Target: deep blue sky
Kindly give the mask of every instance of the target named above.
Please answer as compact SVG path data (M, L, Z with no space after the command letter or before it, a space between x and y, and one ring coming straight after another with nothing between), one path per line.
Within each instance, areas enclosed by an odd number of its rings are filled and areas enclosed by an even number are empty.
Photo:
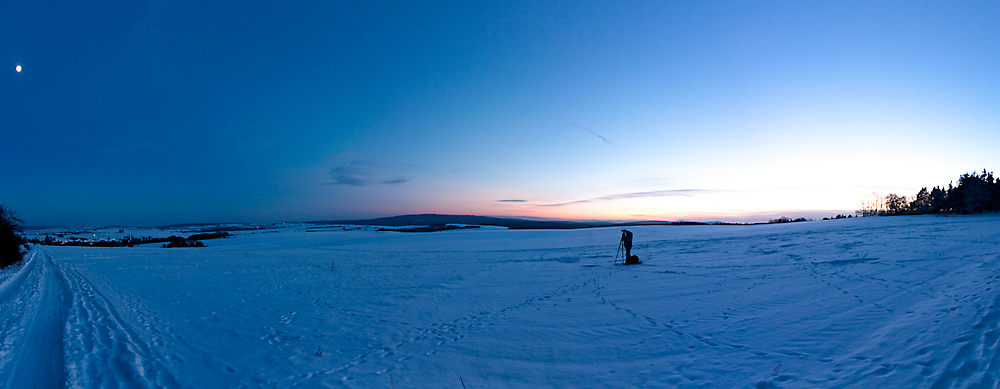
M160 224L190 222L264 222L372 217L424 212L596 219L766 220L779 215L823 216L855 210L864 195L875 192L912 195L923 186L945 185L962 173L1000 165L1000 2L676 2L440 3L230 2L169 1L67 2L5 2L0 8L0 202L13 209L30 225L77 224Z

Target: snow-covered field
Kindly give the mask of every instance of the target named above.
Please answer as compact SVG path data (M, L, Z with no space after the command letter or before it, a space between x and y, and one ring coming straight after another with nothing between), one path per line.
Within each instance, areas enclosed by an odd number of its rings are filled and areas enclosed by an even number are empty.
M236 232L233 238L206 241L206 248L164 249L157 245L123 248L33 246L24 265L0 271L0 387L213 387L501 388L523 387L997 387L1000 378L1000 216L886 217L756 226L673 226L635 227L635 248L645 265L614 266L620 229L552 230L466 230L421 234L327 229L310 232L302 225L269 230Z

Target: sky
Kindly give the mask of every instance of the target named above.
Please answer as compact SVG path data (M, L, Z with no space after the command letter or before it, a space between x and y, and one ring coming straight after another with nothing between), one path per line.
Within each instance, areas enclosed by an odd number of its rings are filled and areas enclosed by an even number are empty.
M216 222L262 223L366 218L418 213L467 214L587 220L765 221L780 216L817 218L855 211L870 193L913 195L922 187L945 186L963 173L1000 168L1000 1L884 1L420 2L123 1L61 2L43 0L0 4L0 201L30 225L166 224Z

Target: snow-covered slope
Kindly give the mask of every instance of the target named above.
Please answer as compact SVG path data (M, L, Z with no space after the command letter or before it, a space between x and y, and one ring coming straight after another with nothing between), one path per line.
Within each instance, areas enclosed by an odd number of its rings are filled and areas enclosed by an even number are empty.
M621 231L614 228L560 231L463 230L424 234L359 231L306 231L305 227L239 233L233 238L208 241L202 249L34 247L24 265L0 271L0 387L97 387L141 385L151 387L616 387L996 387L1000 370L1000 216L872 218L757 226L635 226L635 248L646 264L628 267L613 264Z

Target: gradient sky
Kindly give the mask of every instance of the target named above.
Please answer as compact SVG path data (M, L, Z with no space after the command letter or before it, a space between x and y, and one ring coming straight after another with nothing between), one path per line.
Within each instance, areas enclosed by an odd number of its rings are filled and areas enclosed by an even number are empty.
M183 0L91 2L9 1L0 6L0 199L30 225L301 221L375 217L411 213L441 213L581 219L765 221L778 215L819 217L854 211L871 192L913 195L923 186L946 185L963 173L1000 167L1000 1L929 2L834 1L483 2L208 2Z

